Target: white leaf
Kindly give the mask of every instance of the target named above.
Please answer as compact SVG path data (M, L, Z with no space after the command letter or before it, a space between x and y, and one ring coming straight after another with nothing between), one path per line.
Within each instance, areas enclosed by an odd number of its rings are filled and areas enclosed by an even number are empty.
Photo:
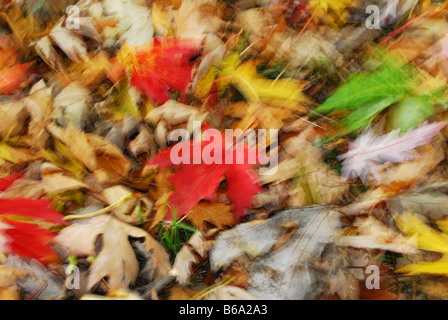
M49 35L50 37L69 58L73 61L79 61L79 59L86 61L88 60L87 55L87 50L85 44L76 35L69 30L62 26L62 21L57 26L53 28ZM45 47L44 51L50 54L48 47Z
M411 160L415 157L415 153L411 152L415 148L426 144L448 124L448 121L444 121L430 124L425 123L413 130L407 132L401 136L399 134L399 129L393 131L386 135L375 138L371 129L366 130L357 137L355 141L350 144L348 152L338 157L339 160L343 160L342 176L353 179L360 177L363 182L365 182L368 174L372 168L372 164L390 162L395 163L399 163Z
M210 261L211 269L215 272L228 266L237 260L249 273L249 279L248 292L259 299L266 300L274 299L279 300L299 300L312 295L313 297L319 294L312 281L308 266L310 261L320 256L327 244L333 243L334 239L333 235L340 227L339 214L330 208L321 206L296 209L281 212L266 221L258 220L242 224L220 234L215 241L214 246L210 253Z
M172 274L176 276L178 283L182 285L186 285L191 275L193 266L198 263L207 256L208 252L212 246L213 241L206 240L200 232L196 232L190 239L186 245L184 245L177 255L172 270Z
M89 111L88 102L90 98L90 91L75 82L72 82L57 95L54 102L54 110L52 116L61 126L66 126L71 123L81 130L86 126L89 116Z
M416 254L418 251L414 244L398 232L387 226L375 218L371 217L365 219L359 218L355 221L354 225L358 227L358 236L341 236L335 238L335 243L339 246L341 246L370 249L378 249L385 250L407 254Z
M121 35L121 39L125 41L132 46L136 46L143 45L149 42L153 37L154 32L152 24L151 13L147 7L136 4L134 1L128 0L104 0L103 5L106 16L112 16L119 21L117 26Z
M91 267L87 285L88 291L103 278L107 276L110 289L126 289L130 283L134 282L138 274L139 266L133 250L128 240L129 237L140 238L144 238L145 248L148 253L151 249L153 253L152 258L154 267L158 269L161 274L166 274L171 270L168 256L161 245L149 235L146 231L129 225L121 221L110 216L103 215L92 218L83 220L68 227L61 231L59 235L54 239L55 243L66 248L72 254L85 257L90 256L95 256L96 252L96 243L99 236L102 235L103 245L94 262Z
M213 291L206 296L205 296L203 300L257 300L257 298L253 295L247 291L241 288L235 286L227 285L226 286L218 288L217 290Z
M221 21L214 13L217 6L217 0L184 0L181 5L175 16L176 32L176 36L180 38L193 39L204 39L208 34L212 34L216 32L220 26Z

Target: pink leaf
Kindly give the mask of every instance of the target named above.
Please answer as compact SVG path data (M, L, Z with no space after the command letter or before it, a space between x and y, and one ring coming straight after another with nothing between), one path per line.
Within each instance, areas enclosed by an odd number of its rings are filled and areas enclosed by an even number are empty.
M372 131L369 129L360 134L350 145L347 153L338 157L339 160L343 160L342 176L353 179L360 177L364 183L373 163L384 163L386 162L399 163L414 159L414 155L411 150L428 143L448 124L448 121L444 121L430 124L425 123L416 129L408 131L403 135L399 137L399 129L393 131L386 135L379 137L374 137Z

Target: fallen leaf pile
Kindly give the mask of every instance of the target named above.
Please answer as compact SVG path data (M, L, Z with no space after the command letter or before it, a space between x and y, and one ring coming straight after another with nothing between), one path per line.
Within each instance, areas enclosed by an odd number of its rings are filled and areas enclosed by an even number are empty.
M36 1L0 0L0 299L138 300L367 299L448 299L448 174L446 137L448 133L448 1L288 0L256 1L192 0L92 0Z

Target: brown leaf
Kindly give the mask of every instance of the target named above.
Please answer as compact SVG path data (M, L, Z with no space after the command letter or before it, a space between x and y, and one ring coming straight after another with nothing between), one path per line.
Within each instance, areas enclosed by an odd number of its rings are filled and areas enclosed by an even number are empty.
M338 246L343 246L359 248L387 250L407 254L416 254L418 251L414 244L407 239L397 231L387 227L387 226L371 216L366 219L358 219L354 225L358 227L358 236L346 236L338 237L334 240Z
M3 192L2 197L3 198L23 197L28 198L39 198L45 195L45 188L41 181L29 179L20 178L15 181L7 190Z
M192 223L194 227L202 232L206 232L210 229L214 227L224 230L235 225L234 217L230 206L222 203L213 202L215 203L200 202L196 205L192 211L188 216Z
M189 288L186 288L176 285L170 289L169 294L168 300L190 300L196 293L196 291Z
M166 274L170 269L169 257L161 245L143 230L129 225L110 216L103 215L81 221L66 228L55 238L55 243L66 248L72 254L83 257L92 256L96 256L95 262L92 264L87 286L90 291L103 277L108 277L108 281L109 289L127 289L129 285L134 282L138 274L138 263L133 250L128 240L128 237L143 238L148 253L152 249L153 266L159 270L162 274ZM102 241L103 245L97 256L96 253L96 243L99 236L102 236Z
M14 285L17 280L22 277L26 275L27 273L26 271L14 268L9 267L4 265L0 265L0 289L6 289L11 286Z
M87 187L87 185L77 180L72 177L67 176L63 173L55 173L53 174L43 175L42 185L43 185L45 192L50 194L53 193L59 193L64 192L70 190L74 190Z
M196 232L190 239L182 248L176 256L172 271L171 270L172 274L176 276L177 282L182 285L186 285L191 275L192 271L192 267L197 264L202 260L206 258L209 250L211 249L213 242L209 240L206 240L200 232Z
M14 286L13 286L6 288L0 288L0 300L21 300L19 289L15 284Z
M249 279L249 274L247 270L243 267L238 265L231 265L226 271L224 275L224 279L227 276L233 277L232 285L239 287L244 288L248 285Z
M130 141L128 148L131 154L136 158L143 155L144 159L140 162L146 162L149 160L150 156L154 156L156 147L155 142L153 137L149 131L146 127L142 126L139 131L139 133L134 140Z
M32 87L29 96L23 100L25 104L25 108L29 116L29 121L27 135L21 138L29 145L35 148L45 148L49 135L45 129L48 122L48 116L51 110L52 104L52 100L51 88L47 88L45 83L42 79Z
M5 143L0 143L0 159L4 159L11 162L15 164L25 164L35 160L41 157L37 154L33 153L33 151L27 148L15 147L13 147Z
M101 184L110 184L119 182L121 178L127 175L131 167L131 162L127 159L119 148L109 142L104 138L100 136L92 134L86 134L90 147L94 150L98 165L95 174Z
M0 135L4 135L9 134L10 136L14 136L20 133L23 129L26 118L26 114L24 111L25 104L21 101L16 101L14 102L9 102L0 104L0 114L2 114L2 120L0 123Z
M46 127L52 135L66 145L77 159L84 164L87 168L93 172L98 168L98 163L95 150L91 145L85 133L82 132L73 125L74 124L69 123L66 129L60 127L54 124L50 124Z
M109 67L109 57L104 51L100 51L94 56L89 58L87 62L76 62L66 70L70 73L70 76L73 80L78 82L83 88L89 85L97 85L102 82L105 78Z
M133 194L133 196L125 202L113 210L114 215L119 219L125 222L136 225L142 224L142 219L144 223L145 222L151 210L152 210L153 204L150 200L138 193L134 193L129 189L121 185L118 185L108 188L103 191L103 195L109 205L113 205L129 195L129 194Z
M51 118L55 119L56 123L63 127L67 127L69 123L73 125L80 130L84 129L86 127L89 117L89 112L90 110L88 102L90 101L90 91L79 83L77 82L70 82L54 99L54 110L51 116Z

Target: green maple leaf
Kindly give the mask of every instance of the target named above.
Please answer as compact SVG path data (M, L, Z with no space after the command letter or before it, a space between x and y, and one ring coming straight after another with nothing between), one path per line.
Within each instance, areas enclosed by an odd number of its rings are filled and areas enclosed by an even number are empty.
M434 114L434 105L432 102L432 96L428 95L422 96L412 96L405 99L400 103L396 105L391 107L388 112L388 126L392 129L396 129L400 128L402 133L407 131L412 128L416 127Z
M341 131L340 135L359 132L367 128L378 114L390 107L388 114L389 127L393 129L400 128L404 132L419 125L434 114L434 105L438 95L436 91L420 93L418 89L422 81L419 76L419 70L413 65L408 63L399 57L378 49L374 49L381 61L380 65L372 70L351 76L347 83L343 85L319 107L311 113L315 116L337 113L345 117L340 121ZM368 62L371 64L377 61L372 59Z
M346 84L341 87L319 107L312 113L317 114L327 114L341 110L351 110L370 106L374 103L378 103L380 99L390 99L393 97L403 97L410 88L412 78L406 67L398 67L390 64L387 60L379 69L371 73L365 72L352 76Z

